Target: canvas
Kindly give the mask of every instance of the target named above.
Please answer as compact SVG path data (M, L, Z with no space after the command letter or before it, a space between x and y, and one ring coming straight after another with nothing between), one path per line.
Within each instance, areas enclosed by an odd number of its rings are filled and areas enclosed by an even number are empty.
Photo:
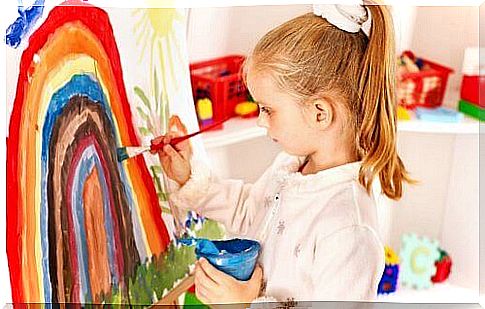
M216 224L192 213L173 216L167 200L167 185L157 157L149 154L118 162L116 155L117 147L147 144L152 138L165 133L171 125L180 129L170 116L177 113L191 132L198 129L190 87L185 35L187 10L175 8L102 8L80 1L71 1L49 6L38 0L33 7L19 9L19 16L7 30L5 41L9 46L7 54L9 80L17 75L15 87L7 83L7 94L9 114L7 145L7 256L13 302L114 303L150 305L161 301L188 276L190 266L195 260L193 248L177 245L173 236L178 228L188 228L192 235L220 238L223 230ZM200 141L194 140L194 155L205 157Z

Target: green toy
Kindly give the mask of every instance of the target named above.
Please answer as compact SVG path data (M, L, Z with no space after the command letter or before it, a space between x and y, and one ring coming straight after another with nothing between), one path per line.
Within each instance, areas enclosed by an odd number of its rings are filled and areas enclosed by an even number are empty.
M436 240L431 240L425 237L419 237L415 234L404 234L402 237L402 244L400 252L401 267L400 270L400 280L403 285L418 289L422 289L431 287L433 283L431 278L436 272L435 262L439 259L440 255L439 245Z

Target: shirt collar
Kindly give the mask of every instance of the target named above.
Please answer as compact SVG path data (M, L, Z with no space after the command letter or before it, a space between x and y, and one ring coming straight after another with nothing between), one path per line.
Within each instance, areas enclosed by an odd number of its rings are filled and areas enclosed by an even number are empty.
M318 191L340 183L349 182L354 180L358 181L359 173L361 165L361 161L352 162L320 171L314 174L304 175L298 171L299 167L305 162L305 157L295 156L286 154L285 158L276 167L276 179L287 188L293 189L299 192L305 192Z

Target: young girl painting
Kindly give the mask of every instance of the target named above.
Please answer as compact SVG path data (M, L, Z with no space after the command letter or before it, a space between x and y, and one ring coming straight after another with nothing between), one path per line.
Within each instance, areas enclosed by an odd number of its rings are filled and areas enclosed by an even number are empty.
M177 184L169 198L178 208L194 210L206 217L221 222L229 233L258 240L262 246L259 263L249 281L239 281L215 268L204 259L197 261L195 272L196 296L206 303L248 302L268 300L280 301L351 300L374 300L384 267L384 249L378 235L375 200L372 192L373 184L378 184L383 194L392 199L400 199L404 182L410 179L396 151L395 78L395 47L391 17L387 7L376 5L314 5L314 12L297 17L270 31L257 44L245 63L244 73L248 89L260 108L258 125L267 129L267 135L284 149L254 185L242 181L221 179L191 159L190 145L186 142L173 147L167 144L159 154L165 173ZM369 36L362 29L362 24L371 16L371 24ZM168 142L177 134L168 132L163 141Z

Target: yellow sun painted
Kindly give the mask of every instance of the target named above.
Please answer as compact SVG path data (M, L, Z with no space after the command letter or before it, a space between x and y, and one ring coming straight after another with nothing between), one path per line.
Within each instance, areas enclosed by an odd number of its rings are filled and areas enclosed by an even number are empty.
M185 33L179 29L185 29L185 17L183 13L183 9L173 8L174 1L148 1L148 9L135 9L133 15L139 15L139 18L135 24L134 29L137 45L141 47L141 51L139 61L145 57L149 56L149 72L152 88L150 92L154 100L155 105L155 110L160 111L164 110L167 111L169 94L176 92L178 87L176 72L179 72L184 66L183 54L179 44L180 38L179 36ZM159 72L157 74L160 78L161 85L155 85L154 71ZM158 127L165 127L167 123L166 119L162 119L162 124L154 124ZM163 97L160 97L160 93L153 93L156 89L160 89Z
M176 9L171 8L153 8L149 10L147 15L151 25L155 33L155 36L160 37L166 37L172 30L173 21L177 15Z

